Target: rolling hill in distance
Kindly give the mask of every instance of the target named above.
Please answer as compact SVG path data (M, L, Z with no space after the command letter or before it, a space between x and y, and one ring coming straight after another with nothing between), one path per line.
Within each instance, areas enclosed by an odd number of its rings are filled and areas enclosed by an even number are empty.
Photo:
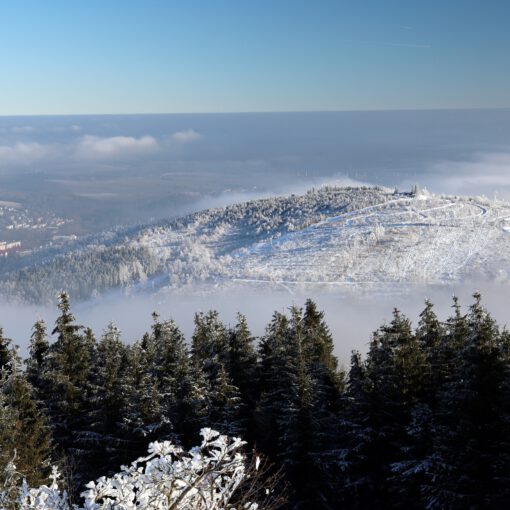
M346 288L356 291L382 292L404 290L413 285L442 285L481 279L506 283L510 281L510 205L503 201L484 198L437 195L418 189L406 192L377 187L343 187L324 186L304 193L243 202L219 208L208 209L175 219L155 222L149 225L114 230L66 244L65 249L37 250L29 257L11 257L5 264L0 283L3 294L31 303L50 303L61 288L67 289L75 300L85 300L121 287L125 293L188 290L198 286L201 290L246 286L267 286L304 292L319 288L324 291Z

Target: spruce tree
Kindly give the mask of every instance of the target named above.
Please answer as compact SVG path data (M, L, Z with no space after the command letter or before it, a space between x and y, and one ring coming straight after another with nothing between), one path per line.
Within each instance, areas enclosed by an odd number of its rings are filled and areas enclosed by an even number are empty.
M319 470L320 462L326 460L317 458L321 455L320 442L322 429L321 418L316 412L316 382L311 375L304 350L304 327L301 310L292 306L285 348L285 367L288 390L287 401L283 402L282 413L279 418L280 431L279 446L279 455L286 474L296 493L296 498L306 508L314 501L316 508L323 508L325 494L319 490L319 482L321 475Z
M353 353L347 389L347 406L343 422L343 432L344 446L340 456L342 471L341 500L351 508L367 508L372 504L378 508L385 508L385 502L389 499L386 488L386 482L390 475L389 468L395 446L391 444L390 430L394 408L393 352L390 345L380 331L374 333L370 346L366 363L362 363L359 354Z
M13 460L19 473L25 478L30 485L35 486L47 482L49 473L51 451L52 451L50 431L46 424L45 418L39 410L34 397L33 389L20 369L21 362L15 351L11 351L9 361L10 369L0 377L0 472L2 473L7 463Z
M256 414L257 445L270 457L276 458L279 450L278 439L281 434L280 424L284 410L290 398L287 359L288 318L279 312L275 312L271 322L266 329L266 333L259 344L260 366L259 377L261 392L257 405Z
M192 338L192 345L191 349L192 359L196 367L201 367L204 371L209 382L213 381L221 367L228 363L228 338L227 329L220 319L217 311L210 311L206 314L200 313L195 314L195 329Z
M434 450L429 459L429 480L422 488L426 504L431 508L501 508L510 499L510 441L508 387L508 362L502 337L495 322L482 306L480 294L474 294L475 301L466 319L462 321L462 329L465 333L465 338L459 338L459 313L452 320L458 348L451 378L441 394L439 406L434 425Z
M161 322L158 316L153 316L154 320L152 334L155 345L155 357L154 362L156 378L159 390L159 396L163 414L169 425L170 436L178 440L185 439L189 441L195 440L200 428L206 425L205 419L207 412L207 386L200 369L193 365L186 345L184 336L173 320L169 320Z
M44 376L49 386L48 399L44 404L49 417L58 454L66 458L65 463L70 466L78 465L82 462L86 462L91 453L87 433L89 426L87 420L89 409L89 387L92 364L94 358L91 345L92 337L81 335L82 327L76 324L75 318L70 309L69 296L65 293L60 293L58 307L60 314L56 320L55 327L52 333L57 335L57 339L51 346L46 361L47 365ZM86 481L80 478L80 472L71 466L70 482L72 491L78 491L82 483Z
M34 324L29 347L29 356L26 361L26 372L28 380L36 390L38 398L44 398L43 391L45 384L44 375L46 367L47 358L50 348L47 336L47 330L45 322L41 319Z
M416 381L420 390L415 396L415 401L410 403L410 416L406 430L406 436L402 439L399 449L402 455L400 460L394 464L392 469L395 474L392 478L393 490L398 493L400 501L395 502L400 507L407 507L412 503L417 504L421 499L421 488L425 482L428 465L428 458L433 450L433 418L438 406L438 396L444 385L446 374L444 368L444 353L442 346L445 341L445 330L435 314L432 303L427 299L415 333L417 345L415 347L419 362L416 369L421 370L421 376Z
M0 372L5 371L10 371L10 359L11 361L10 346L11 340L5 337L3 333L3 328L0 327Z
M234 384L238 387L245 402L251 402L254 396L253 391L256 386L256 370L257 356L254 347L254 338L251 334L246 317L238 313L236 325L228 331L228 356L226 366Z
M95 349L95 362L92 367L89 379L89 387L88 391L89 401L87 412L86 428L81 434L81 443L86 445L91 452L86 463L84 477L91 480L97 478L101 474L109 474L116 470L132 456L131 445L127 437L124 421L124 412L128 390L127 385L127 350L120 337L120 331L113 323L109 323Z
M236 437L244 437L244 430L241 416L242 404L238 389L232 382L223 365L221 365L211 386L209 397L208 414L207 421L210 427L224 434Z
M305 397L302 415L309 415L302 422L303 430L307 431L307 459L304 464L308 468L301 474L307 481L308 490L315 492L325 507L332 505L337 498L337 481L339 477L338 456L340 429L340 415L344 406L344 373L338 369L338 362L335 356L333 339L325 320L323 312L318 310L314 301L307 299L302 316L294 310L291 326L302 340L298 346L301 352L302 366L298 368L302 391L309 386L310 404L309 408Z
M419 403L424 393L423 371L425 359L423 351L412 330L410 321L395 308L391 323L382 327L374 334L367 357L365 390L363 396L366 416L353 416L352 421L353 430L346 432L351 441L349 445L351 472L346 474L352 487L357 489L361 506L369 501L382 508L396 507L401 497L399 483L399 470L401 463L409 460L407 451L403 447L408 442L407 428L411 421L413 410ZM363 452L359 462L352 458L352 453ZM356 373L353 365L351 372Z
M253 432L250 425L253 423L253 411L259 395L259 387L257 367L257 356L253 346L254 338L251 334L245 316L238 314L235 326L228 331L228 357L225 368L230 379L233 385L238 388L241 406L240 411L240 417L242 424L242 428L245 432L246 441L253 439Z
M426 300L424 309L420 314L420 318L416 332L416 339L419 344L424 357L423 362L423 372L422 376L423 380L425 396L425 400L429 406L435 407L437 394L445 381L447 376L444 371L445 354L442 348L445 338L446 331L434 311L434 306L430 300Z
M320 379L319 374L327 373L328 367L322 364L320 359L314 359L307 348L312 340L306 335L310 333L311 326L307 329L300 309L292 306L290 320L281 314L275 313L260 347L261 363L260 379L262 391L257 410L257 417L264 434L259 436L262 447L280 461L296 493L296 501L301 501L308 505L312 504L309 496L314 493L314 503L317 508L326 508L334 498L326 472L333 465L334 433L328 427L335 429L337 418L331 408L333 404L326 395L331 393L323 390L324 379Z
M126 381L128 390L123 413L129 439L133 444L133 452L139 455L143 454L149 442L158 439L160 429L168 424L162 414L161 401L156 378L154 373L153 356L153 346L148 334L142 340L128 347L128 365Z
M352 352L345 397L345 408L341 418L341 434L340 439L342 447L339 451L339 462L342 467L337 486L338 500L349 508L361 508L368 505L371 499L370 489L372 485L372 451L377 439L377 432L375 428L366 367L359 352Z

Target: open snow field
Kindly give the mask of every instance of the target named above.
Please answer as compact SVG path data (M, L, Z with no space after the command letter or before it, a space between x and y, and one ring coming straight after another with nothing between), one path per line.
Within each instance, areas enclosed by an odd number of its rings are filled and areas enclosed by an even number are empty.
M510 205L506 202L475 198L432 195L426 192L398 193L382 189L351 189L356 201L348 201L349 190L331 189L320 193L343 195L345 205L311 213L307 221L303 221L300 208L283 212L288 227L282 230L280 221L266 227L260 240L260 227L252 232L237 221L207 219L203 223L199 215L193 224L181 229L156 230L141 236L137 241L168 261L170 286L177 286L184 281L176 275L187 271L187 283L207 279L221 285L235 282L254 285L271 284L288 288L313 286L361 288L416 284L444 284L481 278L499 282L510 281ZM192 265L182 260L182 247L187 248ZM251 215L260 214L260 205L254 204Z
M481 274L507 280L510 257L509 208L500 204L492 204L456 198L443 198L428 196L419 196L415 198L400 198L341 215L328 218L302 230L288 234L277 240L260 243L250 248L249 252L235 257L232 272L238 279L255 280L268 280L285 284L365 285L391 283L443 283Z

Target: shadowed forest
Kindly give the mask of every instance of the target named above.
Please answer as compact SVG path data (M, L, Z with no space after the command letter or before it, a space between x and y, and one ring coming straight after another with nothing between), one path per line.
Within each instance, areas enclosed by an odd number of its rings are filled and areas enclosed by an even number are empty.
M4 471L14 457L17 469L32 487L48 483L52 465L58 465L72 501L78 503L86 482L115 472L146 452L149 442L168 440L187 448L197 443L203 426L247 440L246 453L254 448L272 464L265 474L269 478L278 473L276 490L286 495L286 508L502 508L510 497L510 334L496 324L476 293L467 314L462 313L458 301L454 298L451 316L443 320L435 315L433 304L427 301L415 325L395 308L392 320L373 333L366 356L353 352L349 368L341 370L333 353L333 342L324 315L310 299L303 308L291 307L286 315L275 311L262 338L254 338L243 314L234 325L225 325L215 311L196 314L194 335L188 343L175 322L153 314L150 331L134 344L125 344L117 327L111 323L97 339L91 329L76 323L67 294L62 293L59 300L59 316L50 330L41 319L34 324L28 358L21 361L12 340L0 336L0 471Z

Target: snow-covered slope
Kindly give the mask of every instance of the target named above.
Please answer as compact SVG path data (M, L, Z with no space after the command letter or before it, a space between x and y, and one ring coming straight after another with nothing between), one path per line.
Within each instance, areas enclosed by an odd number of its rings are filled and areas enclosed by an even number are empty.
M386 282L414 282L437 283L455 280L474 274L507 277L510 234L505 217L510 210L484 202L453 198L421 197L400 197L348 213L328 218L300 231L288 234L277 240L257 244L245 252L237 254L231 272L241 278L267 278L284 281L336 284L368 284Z
M510 204L480 198L437 196L426 193L397 193L383 188L339 188L325 187L300 196L279 197L243 203L219 209L210 209L173 221L142 228L108 246L89 247L87 252L72 253L59 260L60 286L73 288L79 275L80 259L94 255L101 256L101 274L110 272L108 280L114 283L88 289L101 291L115 285L158 289L162 287L181 288L201 282L228 285L238 282L253 284L267 283L288 286L316 285L360 287L418 283L440 284L470 278L487 278L510 282ZM37 284L39 266L27 270L22 280ZM16 289L16 276L10 275L10 289Z
M249 231L241 231L228 221L217 226L211 231L201 232L201 223L183 232L170 230L153 231L136 240L141 244L167 253L170 259L176 245L187 246L189 256L197 259L198 276L206 274L218 278L251 281L345 285L391 282L415 282L438 283L457 280L467 276L480 275L507 279L510 266L510 209L508 204L472 198L440 197L423 193L416 195L385 192L371 193L367 190L338 190L330 189L321 193L341 196L348 207L338 215L336 210L312 218L301 227L289 228L283 235L279 229L268 229L266 238L255 243ZM285 218L290 224L300 216L300 209L286 212ZM360 206L360 194L366 193L366 206ZM356 200L349 200L349 192L356 196ZM232 238L236 238L242 246L237 246Z

